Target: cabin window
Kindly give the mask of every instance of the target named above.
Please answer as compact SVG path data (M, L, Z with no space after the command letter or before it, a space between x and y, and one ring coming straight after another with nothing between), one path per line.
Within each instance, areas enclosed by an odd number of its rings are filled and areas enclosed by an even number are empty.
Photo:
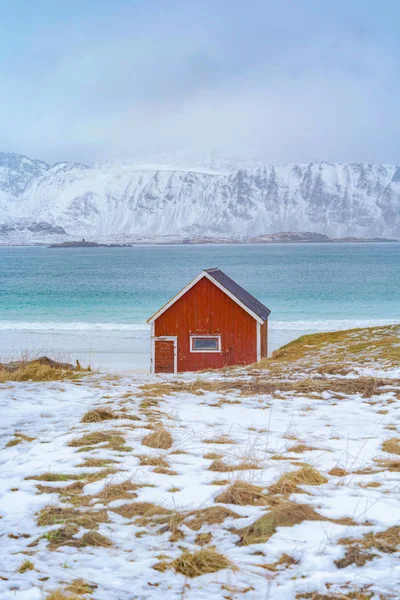
M221 336L196 336L190 336L190 352L221 352Z

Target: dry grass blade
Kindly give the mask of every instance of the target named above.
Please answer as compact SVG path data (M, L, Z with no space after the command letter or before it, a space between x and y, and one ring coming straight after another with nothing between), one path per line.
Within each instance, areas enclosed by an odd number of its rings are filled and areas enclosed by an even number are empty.
M215 501L226 504L231 504L243 506L248 505L256 505L260 506L268 504L268 499L264 492L262 487L243 481L238 480L232 484L229 488L225 490L215 498Z
M223 523L227 519L235 519L240 518L240 515L231 510L221 506L215 506L195 511L191 511L184 520L185 524L192 530L197 531L206 523L209 525L218 525Z
M400 459L390 460L379 459L375 461L379 466L385 470L392 472L400 472Z
M117 500L125 499L129 499L134 500L138 495L135 493L140 486L129 481L127 481L117 484L109 484L105 486L100 495L101 498L109 502Z
M119 514L125 518L130 519L137 516L148 518L150 518L156 515L162 515L171 514L171 511L164 508L148 502L134 502L136 503L125 504L120 507L112 509L114 513L115 512Z
M79 368L67 363L63 363L55 361L47 357L41 357L33 360L25 359L5 364L0 362L0 383L4 383L8 381L18 381L16 382L28 381L43 382L77 378L88 372L88 370L82 369L79 364Z
M258 519L251 525L236 531L240 538L239 545L245 545L261 543L265 543L276 531L277 527L290 527L301 523L304 521L328 521L328 519L320 515L310 506L303 504L298 504L290 502L281 502L267 513Z
M155 429L155 431L149 434L142 439L142 444L151 448L164 449L168 449L172 446L173 442L173 438L169 431L164 428L160 426Z
M400 455L400 438L393 438L386 440L382 445L382 450L383 450L388 453L397 454L395 455Z
M101 444L105 444L112 449L117 450L124 448L125 438L118 432L111 430L107 431L97 431L85 434L79 438L75 438L69 442L69 446L76 447L83 447L96 445Z
M39 526L49 526L61 524L61 525L72 524L83 527L87 529L94 529L101 523L105 523L109 521L107 510L102 509L98 510L91 509L93 510L80 511L74 508L68 508L52 506L48 506L41 510L38 515L37 522Z
M230 465L226 463L221 459L217 458L211 464L208 468L208 470L219 472L231 472L239 470L253 470L262 468L258 463L251 461L243 461L235 465Z
M269 488L269 491L274 494L281 494L286 495L302 491L298 486L302 485L305 486L312 486L325 484L329 481L316 470L310 466L305 466L296 471L286 473L280 477L278 481Z
M191 578L203 575L209 573L214 573L225 568L236 569L232 562L213 548L204 548L200 550L192 553L187 550L183 551L180 557L173 561L171 565L176 572Z
M118 419L119 417L117 414L106 408L100 407L99 408L89 411L82 416L81 423L88 423L99 422L107 420Z
M345 469L338 467L333 467L328 473L329 475L337 477L344 477L348 475L349 473Z
M156 467L169 468L169 464L168 460L164 457L162 456L140 455L136 457L140 460L140 466L147 466Z

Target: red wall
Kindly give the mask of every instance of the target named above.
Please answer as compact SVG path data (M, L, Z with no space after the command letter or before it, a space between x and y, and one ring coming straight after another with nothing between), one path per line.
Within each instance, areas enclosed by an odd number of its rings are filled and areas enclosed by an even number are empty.
M154 336L178 336L178 372L200 370L210 368L221 368L225 366L249 364L257 360L257 321L208 279L204 277L154 321ZM190 334L221 335L221 353L190 353Z

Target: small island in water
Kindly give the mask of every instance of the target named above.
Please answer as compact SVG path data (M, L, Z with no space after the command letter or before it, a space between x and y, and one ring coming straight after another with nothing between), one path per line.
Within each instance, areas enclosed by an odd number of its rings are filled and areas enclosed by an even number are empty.
M76 241L68 241L51 244L48 248L100 248L131 247L135 245L181 245L222 244L278 244L287 243L291 244L296 243L343 243L372 242L397 242L400 240L387 238L348 237L338 238L332 238L327 235L315 232L280 232L278 233L269 233L256 236L240 237L202 235L190 237L177 235L155 236L141 235L127 235L123 238L129 240L129 243L121 243L117 242L105 243L99 243L83 239Z
M78 241L72 241L64 242L56 244L51 244L48 248L76 248L76 247L80 248L82 247L86 248L99 247L132 247L132 244L119 244L115 243L107 244L101 244L94 242L89 242L84 239Z

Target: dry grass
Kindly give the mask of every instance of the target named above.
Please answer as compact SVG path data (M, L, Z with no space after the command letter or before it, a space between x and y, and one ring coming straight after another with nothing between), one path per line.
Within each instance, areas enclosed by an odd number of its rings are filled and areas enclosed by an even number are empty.
M38 514L37 522L39 526L66 525L73 525L87 529L96 529L100 523L105 523L109 521L107 510L102 509L98 510L93 509L84 511L80 511L74 508L70 508L53 506L47 506L41 510Z
M165 457L161 456L141 455L137 456L137 457L140 461L140 466L147 466L156 467L169 468L169 465L170 466L168 461Z
M335 593L322 594L315 592L300 594L296 594L296 600L363 600L370 600L377 595L373 592L367 591L365 587L363 592L363 590L349 591L351 592L346 591ZM388 597L380 595L380 600L385 600L385 598L390 599Z
M273 563L265 563L258 565L268 570L273 572L277 572L283 569L285 569L299 563L299 561L288 555L285 552L279 559L279 560Z
M204 548L200 550L192 553L185 549L179 557L171 563L172 568L178 573L191 578L203 575L209 573L214 573L220 570L228 568L236 570L236 568L232 562L213 548Z
M147 502L134 502L136 503L124 504L123 506L116 508L111 509L125 518L130 519L134 517L142 517L149 518L153 517L157 515L164 515L171 514L171 512L163 507Z
M219 472L231 472L239 470L253 470L263 468L259 464L253 461L247 461L243 460L235 465L231 465L226 463L221 459L217 457L211 464L208 468L208 470Z
M100 407L96 409L86 412L81 419L81 423L88 423L99 422L109 420L118 419L119 415L106 408Z
M171 434L168 430L161 426L159 426L151 433L146 436L142 439L142 444L151 448L164 449L169 449L173 443L173 439Z
M234 440L225 435L221 435L213 438L210 438L202 440L203 443L210 444L234 444L238 443Z
M19 433L16 432L14 435L14 439L13 437L5 446L6 448L15 446L22 442L23 441L31 442L35 440L37 438L33 437L32 437Z
M393 438L386 440L382 445L382 450L388 453L397 454L395 455L400 455L400 438Z
M354 395L358 394L366 398L388 392L386 386L396 387L400 385L400 381L392 379L379 379L372 377L357 377L346 379L311 377L297 381L288 381L286 371L278 374L283 378L271 378L271 365L268 361L263 368L268 368L268 375L254 376L250 379L240 379L233 376L222 381L200 380L193 382L170 382L156 385L162 387L164 394L173 395L181 393L193 393L197 390L226 393L231 392L239 393L243 397L258 395L273 395L277 393L290 391L296 393L303 394L315 392L319 394L328 391L340 394ZM285 367L294 367L289 363Z
M25 560L20 566L18 570L19 573L23 573L29 570L33 570L34 569L34 565L31 561L27 560Z
M312 486L325 484L329 481L315 469L310 466L303 466L302 468L296 471L286 473L280 477L276 483L269 487L269 491L274 494L290 495L288 494L303 492L303 490L298 486Z
M213 525L220 525L227 519L236 519L241 516L231 510L221 506L214 506L189 512L184 521L187 526L194 531L198 531L204 524Z
M164 467L157 467L153 469L153 472L157 474L162 474L170 476L174 476L178 475L178 472Z
M72 596L70 593L66 594L62 591L59 589L52 592L51 592L46 596L45 600L85 600L83 596L77 596L76 594L72 594Z
M75 594L92 594L97 587L97 585L92 583L87 582L84 580L79 578L72 581L66 588L66 590Z
M18 382L29 381L39 382L54 381L68 379L76 379L89 371L80 367L76 369L71 365L57 362L46 357L42 357L32 360L24 359L11 364L11 367L0 363L0 383L12 381Z
M302 443L300 443L292 446L288 448L288 452L299 453L303 453L308 451L312 451L321 450L321 449Z
M378 533L371 533L365 534L361 539L347 538L340 539L338 543L343 545L348 546L344 557L335 563L338 568L344 568L352 564L356 564L358 566L362 566L366 562L373 559L377 555L370 551L375 550L385 554L391 554L398 552L400 544L400 526L393 526L382 532Z
M345 469L338 467L333 467L328 473L329 475L337 477L344 477L348 475L349 473Z
M89 546L101 547L105 548L114 546L111 540L105 536L96 531L89 531L76 541L76 546L81 548Z
M268 499L264 492L262 487L243 481L238 480L232 484L229 488L225 490L215 498L215 502L218 502L226 504L231 504L243 506L248 505L254 505L263 506L268 504Z
M125 445L125 438L120 433L113 430L106 431L97 431L85 434L83 436L74 439L69 442L69 446L76 447L88 447L100 444L107 444L103 447L107 447L114 450L121 450L126 449Z
M140 486L129 481L127 481L117 484L109 484L105 486L100 495L103 500L110 502L115 500L128 499L132 500L136 498L137 494L135 493Z
M304 504L298 504L290 502L280 502L266 514L259 518L252 524L235 532L240 536L239 545L246 545L260 543L265 543L276 531L277 527L290 527L301 523L304 521L326 521L330 520L322 516L309 506Z
M195 544L196 544L200 546L205 546L209 544L212 540L212 534L209 532L205 533L201 533L197 534L195 540Z
M387 471L394 472L400 472L400 459L390 460L381 460L379 459L375 461L379 466L380 467ZM376 471L370 471L373 473Z
M101 468L109 466L111 464L118 464L117 461L110 459L104 459L88 458L84 460L84 462L79 464L78 467L89 468Z

